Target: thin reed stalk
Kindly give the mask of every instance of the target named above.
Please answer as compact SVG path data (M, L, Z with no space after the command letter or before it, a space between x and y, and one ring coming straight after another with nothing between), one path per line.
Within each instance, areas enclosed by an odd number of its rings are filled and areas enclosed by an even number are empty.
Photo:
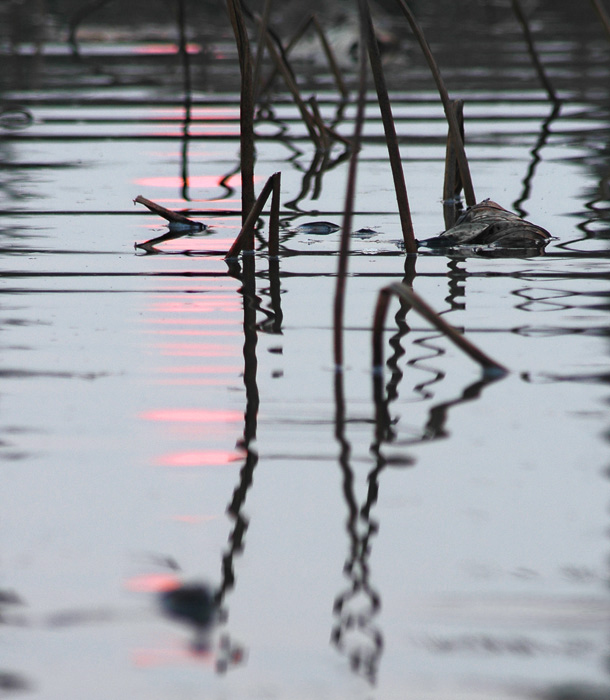
M443 194L443 208L445 227L447 229L451 228L455 223L457 216L457 209L459 194L462 189L462 183L458 166L455 146L451 137L451 131L449 130L447 140ZM452 105L459 125L462 138L464 141L464 127L463 108L464 104L463 100L453 100Z
M333 317L334 324L334 360L336 373L342 372L344 355L343 350L343 325L345 301L345 293L350 239L352 226L353 205L355 197L357 167L366 103L366 89L367 75L365 41L366 31L364 16L361 10L360 15L359 72L359 86L353 140L353 147L349 164L346 190L344 214L341 234Z
M268 250L270 258L277 258L279 255L279 220L280 198L281 174L282 173L278 172L271 176L273 182L273 188L271 206L269 225L269 233Z
M463 141L460 134L459 126L452 108L450 98L437 64L426 40L423 32L405 0L396 0L419 43L437 86L456 150L456 154L464 189L465 201L469 207L477 203Z
M507 373L507 369L482 351L452 326L450 325L407 285L400 283L395 283L380 289L374 316L373 335L373 371L381 371L383 364L383 330L390 299L394 295L406 301L431 324L445 335L473 360L479 364L486 373L501 375Z
M287 57L290 51L302 37L311 23L311 17L307 17L297 29L296 31L285 47L284 54ZM277 76L279 69L275 63L260 90L260 94L265 94L271 87Z
M287 51L278 51L277 40L268 27L264 31L266 44L270 55L274 63L276 71L280 72L300 112L309 134L317 149L327 149L328 137L341 142L351 147L350 140L342 136L309 111L306 104L301 95L293 72L287 60ZM259 91L259 95L264 93L269 85L269 80ZM254 16L259 26L263 28L263 21L259 16Z
M317 33L328 62L330 70L333 75L338 89L344 99L347 98L349 93L337 61L331 46L316 15L312 14L305 19L291 38L285 48L285 55L287 56L297 43L301 40L308 28L312 25ZM261 95L269 90L278 72L277 66L270 73L261 90Z
M254 248L254 227L270 194L279 188L279 179L280 173L276 173L269 177L262 190L246 218L239 233L231 247L225 256L225 260L235 259L241 252L253 252ZM274 205L272 199L272 212L274 206L279 210L278 194ZM272 244L277 249L279 245L278 241L270 242L270 248ZM278 232L279 230L279 221L278 223ZM270 237L271 235L271 226L270 228Z
M327 131L322 118L317 100L315 96L311 96L308 102L311 108L311 113L316 124L320 135L320 140L323 152L327 152L330 148L330 144Z
M368 0L359 0L359 7L362 14L365 27L369 58L379 103L393 179L406 253L412 255L417 254L417 244L415 240L406 186L395 127L378 45L369 8Z
M186 201L190 200L189 187L188 164L188 147L190 135L190 127L192 112L192 88L190 54L189 55L186 31L187 21L185 4L185 0L178 0L177 5L177 21L179 32L179 53L181 60L183 73L184 97L183 139L182 143L181 174L182 183L181 192L182 198Z
M593 6L598 15L601 22L605 30L610 38L610 17L603 6L600 0L591 0Z
M254 167L255 155L254 132L254 93L252 59L249 40L241 6L240 0L227 0L227 4L229 15L235 36L239 57L241 77L240 100L240 150L242 201L242 222L244 223L255 202L254 183Z
M303 119L312 140L318 149L321 145L320 136L317 131L315 121L302 98L294 77L285 60L279 53L269 32L266 30L264 33L268 51L276 67L281 74L289 91L290 91ZM261 24L261 19L257 17L257 22Z
M265 46L265 38L268 26L272 0L265 0L262 17L259 26L259 30L257 38L257 48L254 66L253 80L254 90L254 103L258 102L258 95L260 94L262 65Z
M329 66L342 97L347 98L349 93L344 81L336 58L320 22L314 13L311 18L315 29L317 33L328 62Z
M529 24L521 5L520 0L511 0L513 10L522 28L527 47L531 58L539 78L549 97L555 103L559 101L556 93L550 81L547 76L535 46Z

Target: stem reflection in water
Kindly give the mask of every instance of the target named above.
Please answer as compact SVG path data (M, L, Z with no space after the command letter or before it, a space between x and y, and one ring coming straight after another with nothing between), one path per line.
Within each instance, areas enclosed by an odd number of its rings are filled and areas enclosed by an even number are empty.
M332 642L342 652L347 654L352 669L373 684L376 680L380 659L383 649L383 634L374 621L381 608L380 596L370 582L369 558L371 551L371 538L378 530L377 521L371 520L370 511L377 499L378 487L378 477L383 465L378 463L368 476L368 491L365 503L359 508L355 493L355 475L350 464L351 446L345 434L346 415L343 382L344 372L335 372L334 379L335 401L335 436L340 446L339 463L343 479L343 493L348 511L346 526L349 542L349 551L343 570L350 584L334 598L333 614L336 618L331 635Z
M235 586L234 561L235 555L241 553L244 547L244 538L249 525L249 520L243 511L248 492L252 485L254 472L260 456L254 446L256 438L259 403L259 394L257 382L257 360L256 349L258 341L256 319L257 300L255 282L255 255L244 255L242 259L243 271L241 275L244 319L243 323L244 341L243 349L244 363L244 384L246 392L246 406L244 416L244 428L242 446L247 454L239 474L239 480L227 509L227 514L235 523L228 539L228 547L222 558L222 577L218 595L218 604L223 605L227 593Z

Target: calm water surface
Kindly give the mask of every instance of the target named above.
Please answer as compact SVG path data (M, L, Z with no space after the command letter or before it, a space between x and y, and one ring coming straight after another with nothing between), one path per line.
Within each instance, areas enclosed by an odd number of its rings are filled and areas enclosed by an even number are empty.
M413 287L452 324L511 371L502 380L488 381L471 361L413 312L393 303L385 331L384 404L391 423L380 441L371 365L371 321L379 289L408 275L381 122L371 89L360 162L347 289L344 373L334 373L332 349L332 313L340 230L321 234L298 227L317 220L341 225L348 165L340 143L322 163L280 82L267 115L257 123L256 191L274 171L282 172L282 250L278 266L257 252L255 277L229 270L222 257L240 229L239 100L236 55L223 7L190 8L192 112L185 118L185 86L174 17L159 7L134 34L137 13L120 24L109 4L80 25L77 57L67 44L69 2L20 18L5 16L1 97L4 113L0 134L0 344L0 623L0 688L8 695L26 690L39 698L581 698L610 698L608 558L608 297L610 44L589 4L541 2L528 8L543 61L563 101L555 112L538 82L510 7L449 2L439 17L414 3L453 96L466 100L466 142L478 199L489 197L549 230L555 238L540 258L418 256ZM427 238L444 229L441 203L446 127L430 77L402 20L381 13L378 21L401 37L386 63L417 238ZM194 630L161 614L157 597L168 582L206 581L221 590L223 613L204 653L193 648ZM331 32L353 97L343 107L324 64L306 46L294 64L304 95L317 94L323 116L345 137L353 132L354 65L343 50L346 34ZM133 245L166 233L164 221L131 202L139 194L175 209L189 208L210 230L138 250ZM302 15L292 8L280 24L286 37Z

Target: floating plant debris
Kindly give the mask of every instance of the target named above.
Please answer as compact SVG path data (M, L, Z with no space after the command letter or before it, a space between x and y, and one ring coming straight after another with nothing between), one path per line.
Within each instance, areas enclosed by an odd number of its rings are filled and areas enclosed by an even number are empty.
M544 247L551 239L550 233L543 228L521 218L517 215L505 209L495 202L487 199L468 209L457 221L455 225L437 236L418 242L419 246L437 249L444 249L459 246L493 246L494 248L527 249Z
M7 604L16 605L20 605L24 603L17 593L11 590L0 590L0 605Z
M139 194L134 200L134 204L139 203L144 205L151 211L166 219L169 223L170 230L178 232L179 231L189 232L190 231L203 231L208 227L204 224L193 220L179 213L170 210L152 201L147 199Z
M359 239L365 240L370 238L376 235L378 235L378 231L370 228L365 227L353 232L353 237ZM404 241L400 241L403 243L403 249L404 247Z
M295 228L299 231L317 235L325 235L339 230L340 226L330 222L323 221L319 222L306 222Z
M0 128L11 130L16 130L23 129L31 125L34 120L32 113L24 107L16 106L4 105L0 107Z

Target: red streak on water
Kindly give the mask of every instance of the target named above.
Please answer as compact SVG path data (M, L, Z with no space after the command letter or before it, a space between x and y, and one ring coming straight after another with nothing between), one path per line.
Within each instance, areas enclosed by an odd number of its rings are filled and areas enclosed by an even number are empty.
M139 668L148 668L172 665L179 663L180 665L191 664L200 665L202 662L208 665L216 663L216 654L210 650L201 650L193 651L186 645L183 644L174 648L165 648L137 649L132 652L134 665Z
M225 136L234 137L239 134L239 122L235 121L222 121L218 123L203 120L205 121L201 121L189 122L189 132L190 136L208 135L217 136ZM152 123L146 125L147 129L145 135L151 137L160 136L165 137L174 136L178 138L184 135L183 127L178 119L174 122L167 121L158 124Z
M226 345L206 343L159 343L157 346L165 356L184 357L226 357L239 356L241 349Z
M191 468L192 467L221 466L234 463L243 460L244 454L236 451L220 450L194 450L180 452L170 453L158 458L157 463L162 466Z
M125 586L129 591L138 592L162 592L176 589L180 584L180 579L174 574L164 573L162 574L156 573L131 577L125 582Z
M224 410L190 409L157 409L140 414L141 419L152 421L171 421L202 422L206 423L213 422L241 422L243 419L243 413L238 411Z
M151 177L139 178L134 181L135 184L145 187L179 188L183 186L183 178L176 176L160 176L156 177ZM224 176L212 175L202 175L198 176L188 176L187 181L188 187L203 188L214 188L223 186L220 183ZM241 177L238 173L228 178L226 184L231 188L241 187Z
M208 337L212 336L217 337L233 337L241 335L238 331L203 330L197 330L185 329L181 330L171 329L166 330L157 330L143 331L146 333L157 335L183 336L196 337Z
M160 55L177 54L179 51L179 45L172 43L164 43L152 44L153 43L134 47L133 53L148 55ZM201 45L194 43L190 43L185 46L188 54L197 54L201 52Z
M187 386L191 387L196 386L221 386L226 387L227 383L226 379L216 378L201 378L197 379L191 378L185 378L183 379L159 379L155 380L155 384L159 385L178 386Z
M191 120L210 120L239 119L239 109L226 107L192 107L190 113ZM175 107L173 108L159 108L152 110L153 114L159 115L164 119L173 119L180 120L184 119L185 112L183 107ZM176 152L173 154L161 154L164 155L175 155L180 156L180 153ZM196 151L197 155L203 153L203 151Z
M175 515L177 516L172 516L172 520L190 525L196 525L208 522L219 519L221 517L218 515Z
M183 238L165 241L163 244L163 250L182 250L186 248L193 250L202 250L221 251L225 252L229 250L235 239L219 239L204 237L197 238L191 237L187 239Z
M206 326L235 325L235 321L231 319L197 318L152 318L143 320L142 322L150 324L173 325L187 326L191 325Z
M196 366L176 366L160 368L160 372L168 374L222 374L234 374L242 371L243 368L239 366L219 365L198 365ZM221 380L224 382L227 380Z
M155 301L152 305L152 311L155 313L170 314L181 313L197 313L208 314L214 312L221 312L227 314L241 313L242 309L242 302L241 298L234 295L220 295L206 294L201 296L190 294L183 295L177 294L156 295L156 299L167 299L170 301Z

